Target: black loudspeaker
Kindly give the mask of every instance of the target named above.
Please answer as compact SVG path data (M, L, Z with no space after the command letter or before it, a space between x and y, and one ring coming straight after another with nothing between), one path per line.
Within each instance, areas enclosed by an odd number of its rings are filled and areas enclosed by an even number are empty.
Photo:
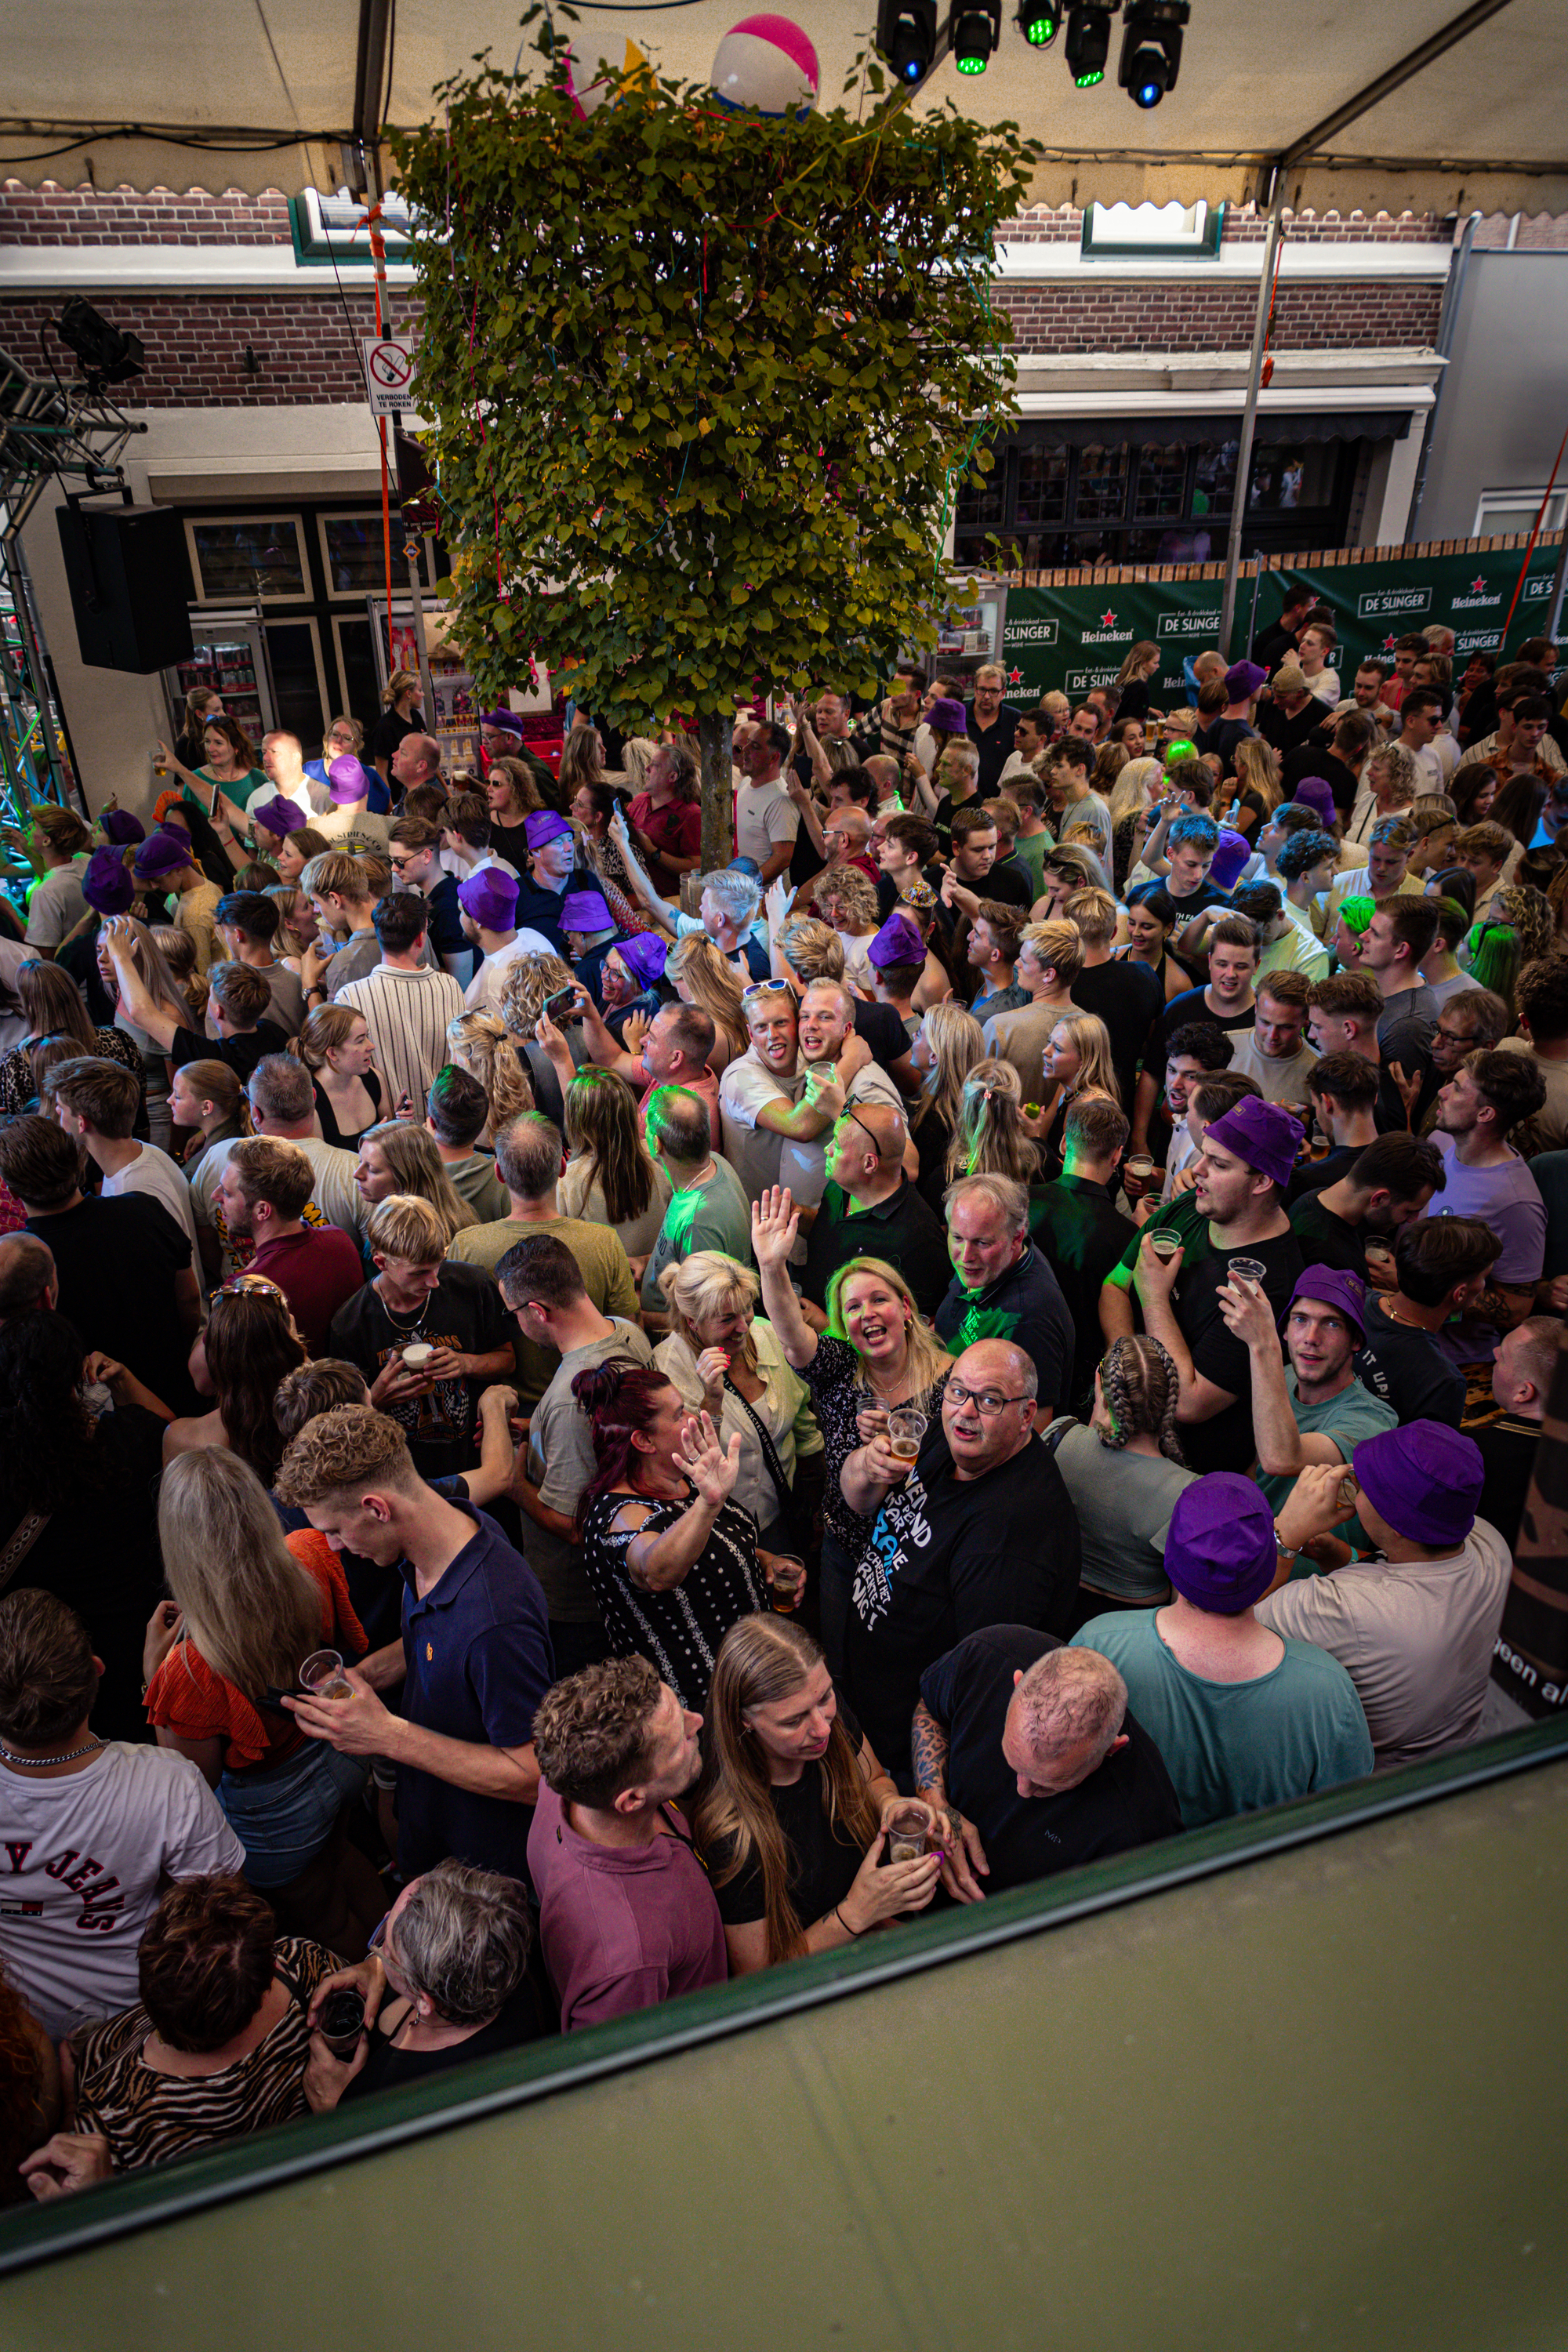
M189 610L192 588L182 520L174 509L120 505L97 507L63 505L56 510L82 662L89 666L147 674L189 658L194 650Z

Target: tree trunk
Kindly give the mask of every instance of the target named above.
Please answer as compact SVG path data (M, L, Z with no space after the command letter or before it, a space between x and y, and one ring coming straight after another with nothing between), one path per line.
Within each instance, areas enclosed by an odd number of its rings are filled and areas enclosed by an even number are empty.
M699 721L702 824L700 847L703 873L728 866L733 855L732 804L732 721L728 714L702 714Z

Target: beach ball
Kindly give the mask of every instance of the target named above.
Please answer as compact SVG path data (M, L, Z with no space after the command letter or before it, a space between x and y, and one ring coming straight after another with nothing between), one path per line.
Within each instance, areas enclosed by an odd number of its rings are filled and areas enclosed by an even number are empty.
M766 14L750 16L733 26L717 47L711 73L712 88L721 104L731 110L747 109L779 118L790 108L812 107L818 92L819 65L813 44L800 26L785 17Z
M579 119L587 119L612 96L611 74L616 70L602 53L596 54L593 46L601 37L578 35L567 46L564 89ZM641 49L628 38L626 42L621 74L637 81L648 73L648 60Z

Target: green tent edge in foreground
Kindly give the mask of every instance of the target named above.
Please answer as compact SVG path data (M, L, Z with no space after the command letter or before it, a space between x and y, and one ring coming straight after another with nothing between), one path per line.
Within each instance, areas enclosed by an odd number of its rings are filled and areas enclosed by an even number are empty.
M1556 1717L1524 1732L1258 1814L1242 1816L1126 1856L1054 1878L879 1937L874 1952L853 1948L781 1967L591 2031L473 2064L458 2085L449 2075L384 2095L353 2113L304 2118L189 2162L140 2174L60 2202L0 2218L0 2276L18 2272L609 2076L876 1987L1400 1814L1568 1758L1568 1717Z

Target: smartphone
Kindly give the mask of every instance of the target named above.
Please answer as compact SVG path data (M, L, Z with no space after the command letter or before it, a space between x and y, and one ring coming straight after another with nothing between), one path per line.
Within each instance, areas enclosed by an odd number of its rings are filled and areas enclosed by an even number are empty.
M553 1024L558 1025L572 1015L576 1004L576 988L573 986L559 991L545 1000L542 1008L544 1015Z

